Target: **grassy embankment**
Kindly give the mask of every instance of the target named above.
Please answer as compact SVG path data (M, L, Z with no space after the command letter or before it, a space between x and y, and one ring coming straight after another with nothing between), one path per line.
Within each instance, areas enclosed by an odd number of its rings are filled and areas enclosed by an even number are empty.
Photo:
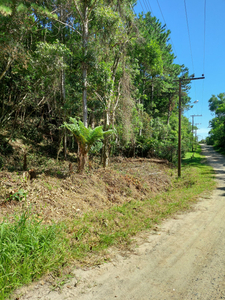
M61 275L62 266L66 266L75 261L85 262L87 258L103 250L112 245L118 246L128 247L132 236L143 230L149 229L160 222L164 219L179 211L188 210L192 204L196 202L200 194L210 192L214 187L213 172L212 168L204 164L204 159L200 153L200 148L195 154L189 153L183 161L182 174L182 178L175 178L169 190L151 199L140 201L133 201L122 206L117 206L113 207L109 210L99 213L94 211L74 220L73 223L49 225L45 225L31 217L28 212L25 212L13 223L6 219L0 226L0 299L4 299L8 297L12 291L22 285L38 279L44 274L51 272L57 275ZM104 256L98 256L102 258L94 263L99 263L104 261ZM177 172L175 168L168 171L171 172Z

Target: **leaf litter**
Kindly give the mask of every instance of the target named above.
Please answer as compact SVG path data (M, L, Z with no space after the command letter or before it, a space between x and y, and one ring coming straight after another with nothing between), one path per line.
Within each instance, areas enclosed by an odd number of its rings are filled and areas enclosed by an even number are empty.
M0 173L0 222L7 216L17 214L29 208L32 214L46 223L56 222L73 219L93 210L98 211L103 211L108 209L113 206L119 206L132 200L141 200L148 199L170 188L172 179L171 167L167 162L163 160L136 158L122 159L114 158L111 162L111 166L107 169L99 168L88 170L86 174L80 175L76 173L70 174L68 167L68 162L62 162L59 164L51 158L51 168L46 168L45 165L38 165L36 169L37 177L32 180L27 179L23 171L16 171L10 172L4 169ZM12 196L22 190L25 196L20 201L16 201Z

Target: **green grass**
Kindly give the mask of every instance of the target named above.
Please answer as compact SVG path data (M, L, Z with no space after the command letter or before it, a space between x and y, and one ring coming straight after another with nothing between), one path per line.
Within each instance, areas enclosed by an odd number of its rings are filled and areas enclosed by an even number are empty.
M197 149L193 152L187 152L184 159L183 158L182 162L184 166L186 165L195 166L201 167L201 163L202 159L204 159L203 155L201 153L201 149L200 145L197 145Z
M65 245L69 242L62 237L62 231L66 229L59 225L44 226L39 222L34 219L30 219L29 212L26 211L19 217L13 223L6 219L0 226L0 299L5 299L14 289L39 278L45 273L49 271L53 271L63 264L65 259L66 253Z
M142 201L134 200L121 206L115 206L108 210L103 212L90 212L81 217L77 217L73 221L66 224L61 224L45 225L31 217L27 211L13 222L6 219L0 226L0 300L4 299L9 296L11 292L20 286L26 284L39 278L45 273L60 270L62 266L67 265L73 261L85 262L88 256L96 254L112 245L127 247L130 243L133 236L141 231L149 229L163 220L179 211L183 211L189 209L202 193L209 193L215 186L212 168L203 163L204 159L200 152L199 147L192 158L192 153L188 153L183 161L182 174L181 178L174 177L172 184L168 191L149 199ZM168 172L176 174L176 170L172 169Z

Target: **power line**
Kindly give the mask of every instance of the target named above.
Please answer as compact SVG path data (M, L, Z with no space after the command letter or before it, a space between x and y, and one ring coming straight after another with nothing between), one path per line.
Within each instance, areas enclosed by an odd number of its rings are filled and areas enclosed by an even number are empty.
M206 0L204 2L204 39L203 54L203 73L205 73L205 52L206 36Z
M206 0L204 0L204 34L203 49L203 74L205 74L205 55L206 49L205 51L206 47ZM204 82L203 80L202 87L202 99L201 112L201 114L203 110L203 106L204 92Z
M149 5L152 15L153 15L153 11L149 1L147 0L146 1Z
M162 17L164 22L167 29L168 31L168 29L164 16L160 5L158 0L157 1ZM177 54L176 51L174 44L171 37L170 38L173 48L174 51L180 65L180 62Z
M190 51L192 63L193 73L195 73L194 64L192 50L191 42L190 33L188 19L187 9L186 4L186 0L184 0L185 11L186 17L187 27L189 39ZM196 98L196 86L194 82L195 100Z
M150 11L149 7L148 6L146 1L144 0L143 1L143 2L146 8L146 12Z
M186 4L186 0L184 0L185 11L186 17L187 27L188 31L189 41L190 49L192 62L193 72L195 73L194 69L194 65L192 51L191 43L190 34L189 26L188 19L187 11Z
M194 148L193 138L194 140L194 131L193 133L194 127L194 117L202 117L202 115L191 115L192 119L192 153L194 151L193 146Z
M144 14L144 9L142 5L141 0L140 3Z

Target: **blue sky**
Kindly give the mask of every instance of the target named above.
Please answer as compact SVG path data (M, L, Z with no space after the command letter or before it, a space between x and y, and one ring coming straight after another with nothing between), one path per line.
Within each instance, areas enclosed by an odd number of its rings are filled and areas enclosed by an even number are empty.
M205 138L208 134L209 129L209 121L214 117L208 108L208 101L213 94L217 95L225 91L225 84L224 80L225 66L225 0L220 0L214 1L210 0L206 0L206 20L204 17L205 0L170 0L138 0L134 10L137 14L143 11L145 13L149 11L158 19L161 21L162 25L166 23L167 29L171 30L171 36L174 52L177 57L175 62L184 65L189 68L189 74L195 74L195 77L201 77L204 72L205 80L194 80L191 84L191 89L189 93L192 102L199 100L185 115L192 122L191 115L202 115L202 117L194 117L194 123L199 123L197 132L199 139ZM185 9L185 1L188 21L191 45L191 51L188 32ZM204 35L205 37L205 45L204 42Z

